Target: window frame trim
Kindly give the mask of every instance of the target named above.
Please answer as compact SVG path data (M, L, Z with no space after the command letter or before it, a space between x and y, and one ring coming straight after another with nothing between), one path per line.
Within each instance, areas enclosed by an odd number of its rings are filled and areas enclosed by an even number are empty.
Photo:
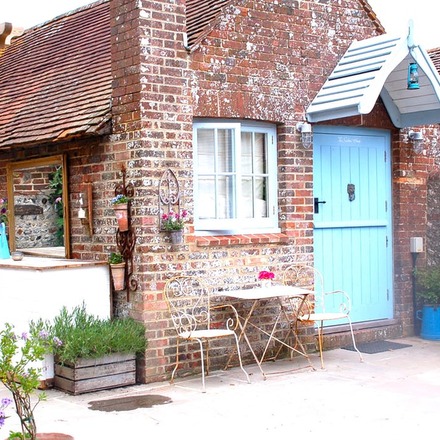
M278 191L277 162L278 158L277 147L277 129L275 124L255 121L231 120L195 119L193 123L194 176L194 226L196 235L224 235L254 233L276 233L280 232L278 214ZM200 220L198 217L199 186L198 175L198 158L197 129L231 129L235 130L235 139L240 142L234 147L235 163L237 165L236 161L238 152L241 151L241 135L243 131L264 133L268 136L267 154L268 210L268 217L264 218L256 218L212 219ZM235 190L235 196L241 195L241 189L238 189L241 173L237 169L234 174L237 176ZM245 228L242 224L245 222L249 223L250 219L253 225Z

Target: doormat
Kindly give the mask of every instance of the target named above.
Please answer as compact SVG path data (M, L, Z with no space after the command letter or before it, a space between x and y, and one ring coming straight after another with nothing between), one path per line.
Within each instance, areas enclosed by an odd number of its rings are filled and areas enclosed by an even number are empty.
M389 341L383 340L385 341L375 341L366 343L362 343L356 344L359 351L363 353L370 354L380 353L405 348L413 346L409 344L400 343ZM347 346L342 348L351 351L355 351L354 346Z

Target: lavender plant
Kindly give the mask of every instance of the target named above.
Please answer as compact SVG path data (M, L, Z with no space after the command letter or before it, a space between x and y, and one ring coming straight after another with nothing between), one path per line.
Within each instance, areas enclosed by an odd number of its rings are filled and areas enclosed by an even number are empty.
M34 396L40 383L41 368L36 367L36 362L43 360L46 353L52 351L53 347L62 344L57 338L51 338L49 333L45 328L44 324L41 320L35 323L31 323L29 332L24 332L19 335L15 332L13 325L6 323L4 328L0 332L0 380L12 394L15 405L15 409L21 424L21 433L10 433L9 438L35 440L37 436L37 429L34 415L34 411L39 402L46 397L44 391Z

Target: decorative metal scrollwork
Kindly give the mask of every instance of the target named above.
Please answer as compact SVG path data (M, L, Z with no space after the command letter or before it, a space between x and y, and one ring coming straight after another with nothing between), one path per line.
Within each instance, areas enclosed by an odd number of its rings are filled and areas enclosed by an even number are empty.
M171 212L180 212L180 201L181 197L179 185L177 178L172 170L168 169L163 174L160 180L159 185L159 226L161 224L161 220L163 213L167 214ZM163 230L161 225L159 228Z
M134 229L131 224L131 201L134 196L134 185L130 182L126 184L126 170L124 166L121 171L122 178L122 182L115 187L115 197L119 194L125 195L129 198L128 207L128 231L123 231L117 230L116 235L116 245L126 264L125 267L125 286L127 301L129 301L129 295L130 291L136 291L138 286L137 280L133 278L133 253L136 241L136 235Z

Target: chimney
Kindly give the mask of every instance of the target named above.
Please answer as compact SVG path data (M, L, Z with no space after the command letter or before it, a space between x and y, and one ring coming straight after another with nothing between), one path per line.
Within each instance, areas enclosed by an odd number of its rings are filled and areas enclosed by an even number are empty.
M21 28L15 27L10 23L0 23L0 50L4 49L7 46L11 44L11 41L13 37L19 36L23 34L24 28Z

